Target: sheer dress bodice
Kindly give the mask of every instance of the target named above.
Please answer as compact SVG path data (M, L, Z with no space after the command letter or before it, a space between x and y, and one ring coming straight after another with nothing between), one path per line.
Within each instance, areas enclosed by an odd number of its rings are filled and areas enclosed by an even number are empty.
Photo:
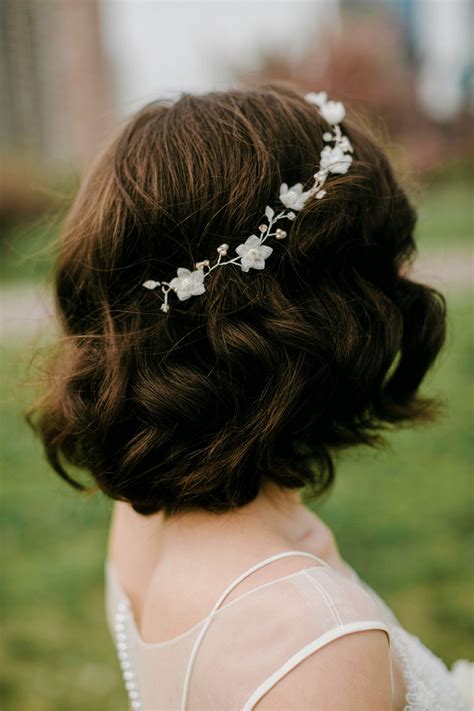
M312 554L301 551L284 551L257 563L231 582L221 595L208 615L182 634L164 642L150 644L141 639L129 600L110 560L106 564L106 606L108 623L114 639L132 709L138 711L250 711L273 686L303 660L338 638L358 631L380 629L386 633L390 644L391 667L397 663L403 674L404 711L469 711L469 707L460 695L446 666L415 637L406 632L381 598L352 571L350 575L343 574ZM249 590L227 603L226 598L239 583L261 567L287 555L314 558L315 565L272 580ZM397 692L392 671L392 694L394 699Z

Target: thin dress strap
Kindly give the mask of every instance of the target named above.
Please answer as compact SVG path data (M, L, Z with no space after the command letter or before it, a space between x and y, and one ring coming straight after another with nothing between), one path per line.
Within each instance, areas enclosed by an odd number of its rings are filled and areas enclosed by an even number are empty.
M208 616L194 644L189 660L184 682L181 706L181 711L186 711L190 681L192 670L199 647L208 628L219 607L231 591L244 579L257 570L278 559L295 555L309 557L321 563L323 566L330 567L327 563L315 555L304 551L295 550L293 551L285 551L271 556L255 564L241 574L230 583L219 597Z

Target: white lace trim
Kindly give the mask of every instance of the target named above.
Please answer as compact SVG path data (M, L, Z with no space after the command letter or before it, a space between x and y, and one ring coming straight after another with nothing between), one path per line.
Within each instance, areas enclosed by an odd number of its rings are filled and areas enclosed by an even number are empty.
M401 663L407 691L405 711L471 711L470 707L460 694L446 665L426 647L422 643L419 639L399 626L392 626L391 631L391 637L397 650Z

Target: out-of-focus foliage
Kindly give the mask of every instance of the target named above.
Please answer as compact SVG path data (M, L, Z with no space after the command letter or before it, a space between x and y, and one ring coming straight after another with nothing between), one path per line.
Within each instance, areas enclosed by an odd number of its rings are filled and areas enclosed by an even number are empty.
M73 174L65 175L48 169L40 162L34 162L18 156L16 160L7 161L0 169L2 188L0 192L0 282L5 283L15 281L35 281L46 278L50 272L56 251L57 239L61 224L79 184L78 176Z
M9 231L18 224L32 221L41 216L48 210L56 207L57 202L45 174L34 161L14 156L8 158L4 156L0 168L0 242L4 240Z

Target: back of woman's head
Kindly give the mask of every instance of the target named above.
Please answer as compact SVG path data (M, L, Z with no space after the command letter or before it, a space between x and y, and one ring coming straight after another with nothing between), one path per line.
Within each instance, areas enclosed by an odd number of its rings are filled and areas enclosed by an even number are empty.
M395 179L386 157L366 133L345 120L343 127L354 148L352 165L346 174L329 176L324 199L309 200L261 270L242 271L236 264L209 273L205 293L182 302L174 299L171 311L163 314L157 294L140 286L149 278L172 278L178 266L192 268L196 261L212 256L223 241L231 252L259 227L266 204L276 207L280 183L309 183L319 164L326 124L315 107L291 89L274 87L262 90L219 92L201 96L183 95L176 103L153 102L133 117L98 161L83 184L65 224L56 271L57 304L65 333L57 351L50 387L36 409L36 424L53 467L72 483L67 467L72 464L88 470L106 495L130 502L137 511L171 513L198 508L223 512L252 501L265 481L293 489L309 484L315 493L325 490L333 478L333 452L341 447L377 443L381 429L393 423L430 417L432 403L417 396L418 387L444 342L444 303L435 291L409 280L404 270L414 251L413 232L416 214Z

